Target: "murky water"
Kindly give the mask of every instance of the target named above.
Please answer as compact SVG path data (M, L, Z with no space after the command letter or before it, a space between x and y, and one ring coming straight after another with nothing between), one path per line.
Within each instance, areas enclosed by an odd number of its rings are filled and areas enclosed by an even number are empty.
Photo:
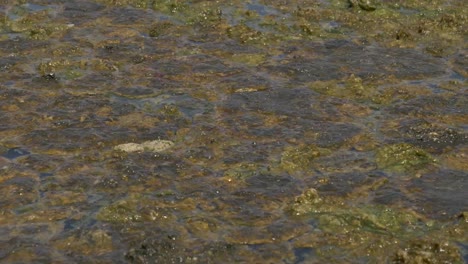
M468 166L467 26L468 14L463 1L286 1L151 1L137 0L107 1L3 0L0 6L0 263L468 263Z

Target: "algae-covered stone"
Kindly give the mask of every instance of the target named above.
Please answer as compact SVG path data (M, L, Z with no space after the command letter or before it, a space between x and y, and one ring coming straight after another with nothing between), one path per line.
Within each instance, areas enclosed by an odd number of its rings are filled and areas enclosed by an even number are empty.
M97 219L103 221L110 222L118 224L122 224L132 222L137 222L142 220L142 215L138 213L137 203L133 200L122 200L115 203L105 207L100 210L97 216Z
M140 144L135 143L131 143L121 144L114 147L115 150L118 150L126 152L141 152L145 151L156 152L161 152L168 149L173 146L174 143L172 141L164 140L155 140L153 141L147 141Z
M378 150L376 157L376 162L378 166L383 169L400 172L421 168L435 161L430 155L423 150L412 145L404 143L395 144L386 146Z
M415 144L435 151L440 150L463 144L468 143L468 135L463 133L464 132L448 127L446 127L425 122L421 122L420 124L411 125L404 129L404 130L412 140Z
M315 207L316 209L318 204L322 203L322 200L319 195L316 189L311 188L307 190L302 194L296 197L294 203L292 207L293 213L296 215L301 215L312 212Z

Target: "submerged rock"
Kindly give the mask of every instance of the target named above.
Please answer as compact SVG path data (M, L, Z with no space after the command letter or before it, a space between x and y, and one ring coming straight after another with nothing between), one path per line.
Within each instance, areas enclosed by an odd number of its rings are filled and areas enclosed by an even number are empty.
M145 151L156 152L161 152L173 146L174 143L172 141L164 140L156 140L152 141L147 141L140 144L136 143L127 143L118 145L113 148L116 150L118 150L126 152L141 152Z
M460 144L464 144L468 142L468 136L462 132L452 128L448 127L440 126L425 122L424 123L412 125L404 129L405 131L415 144L433 150L439 151L447 148L456 146Z
M412 192L412 195L415 200L414 204L417 209L423 213L433 218L438 218L442 219L459 214L468 207L468 201L466 193L468 186L468 179L466 171L449 170L445 169L441 169L432 172L423 174L420 178L415 178L408 182L408 190Z

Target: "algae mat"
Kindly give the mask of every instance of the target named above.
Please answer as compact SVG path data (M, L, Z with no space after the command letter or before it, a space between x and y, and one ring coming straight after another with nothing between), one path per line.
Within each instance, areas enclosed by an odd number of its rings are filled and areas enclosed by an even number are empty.
M351 0L281 1L75 0L0 0L0 247L0 263L468 263L468 173L467 20L468 16L464 1L371 1Z

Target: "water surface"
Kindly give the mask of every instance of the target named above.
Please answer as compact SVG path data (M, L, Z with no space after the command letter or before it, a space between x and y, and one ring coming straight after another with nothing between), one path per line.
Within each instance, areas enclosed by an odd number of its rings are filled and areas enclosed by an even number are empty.
M185 1L93 1L10 1L0 7L0 263L468 263L468 169L466 162L468 152L467 43L467 16L463 1L337 1ZM134 151L121 147L132 142ZM167 148L153 147L166 141Z

